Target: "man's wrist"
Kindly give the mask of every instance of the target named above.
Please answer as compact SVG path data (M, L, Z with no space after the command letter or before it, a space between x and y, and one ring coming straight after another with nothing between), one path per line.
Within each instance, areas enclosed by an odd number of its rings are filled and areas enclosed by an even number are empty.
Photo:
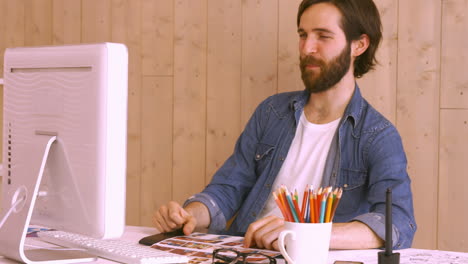
M210 221L209 212L209 211L206 205L200 202L195 201L189 203L185 205L184 210L189 214L196 219L197 223L196 229L208 229Z

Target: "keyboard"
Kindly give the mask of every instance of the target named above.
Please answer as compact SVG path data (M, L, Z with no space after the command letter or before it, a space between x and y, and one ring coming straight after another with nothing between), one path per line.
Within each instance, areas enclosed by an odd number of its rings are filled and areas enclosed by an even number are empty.
M180 255L137 244L136 243L123 240L113 239L106 240L93 238L77 234L61 231L42 231L37 234L42 240L50 243L69 248L77 248L84 249L90 254L118 262L133 264L154 264L177 263L188 263L189 259L187 256Z

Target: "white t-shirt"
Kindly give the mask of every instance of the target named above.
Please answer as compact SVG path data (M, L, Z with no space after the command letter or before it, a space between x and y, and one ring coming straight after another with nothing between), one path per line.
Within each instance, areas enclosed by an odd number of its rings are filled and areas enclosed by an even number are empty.
M283 164L273 185L272 190L276 191L281 185L285 185L289 191L297 190L299 198L299 205L301 205L304 191L307 185L312 185L315 190L319 188L322 180L325 164L333 137L338 126L340 119L338 119L326 124L316 124L309 122L305 116L304 112L302 112L295 136L293 140L287 156ZM270 193L266 206L260 214L259 219L273 214L279 217L283 217L275 202L273 195Z

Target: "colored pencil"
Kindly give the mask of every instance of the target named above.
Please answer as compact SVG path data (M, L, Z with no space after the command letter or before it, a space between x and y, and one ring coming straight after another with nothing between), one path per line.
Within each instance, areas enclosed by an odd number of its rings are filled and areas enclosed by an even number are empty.
M316 223L315 218L315 198L313 198L317 195L315 195L315 191L311 189L311 190L308 191L310 192L309 199L310 214L310 218L309 222L314 223Z
M327 193L324 193L322 197L322 200L320 204L320 214L319 223L324 223L325 218L325 214L327 198Z
M329 192L328 195L326 207L325 221L326 223L330 222L331 212L333 202L334 198L333 198L334 196L332 192Z
M306 187L304 191L304 194L302 204L301 212L301 216L304 220L306 217L307 203L308 197L308 193L309 185L306 185Z
M284 207L279 199L279 198L275 192L273 192L273 195L276 203L278 207L279 207L282 214L285 220L288 220L288 216L286 212Z
M292 215L291 209L287 200L286 195L287 190L285 186L281 186L280 190L277 191L281 194L280 196L284 204L284 206L286 210L288 217L288 221L293 222L294 222L293 213Z
M286 197L289 204L289 206L290 208L295 222L300 222L294 206L291 196L289 193L286 193Z
M341 198L343 193L343 189L341 188L339 188L339 190L337 192L336 198L334 200L331 212L330 221L333 221L333 218L335 214L336 210Z
M296 211L299 222L303 223L304 221L302 217L301 216L301 212L299 208L298 201L298 197L297 190L296 188L294 195L293 197L292 195L292 198L294 206L295 211Z
M315 222L318 223L320 222L320 214L321 202L322 194L323 190L322 187L320 187L315 198Z

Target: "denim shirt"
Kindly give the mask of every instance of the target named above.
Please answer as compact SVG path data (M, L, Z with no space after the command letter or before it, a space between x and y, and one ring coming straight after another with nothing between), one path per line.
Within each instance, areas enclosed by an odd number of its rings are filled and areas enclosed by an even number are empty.
M416 230L410 181L406 170L407 162L400 136L395 127L379 113L362 97L358 85L342 117L328 154L321 186L343 187L343 196L335 212L334 222L359 221L369 226L380 238L385 239L385 200L387 187L392 189L393 247L399 249L410 247ZM243 235L251 223L255 221L267 202L274 182L292 143L300 116L309 97L308 91L297 91L273 95L262 102L257 108L237 141L234 152L214 175L211 181L202 192L190 197L184 205L196 201L204 203L208 208L211 220L208 232L236 235ZM226 231L226 220L236 217L230 226Z

